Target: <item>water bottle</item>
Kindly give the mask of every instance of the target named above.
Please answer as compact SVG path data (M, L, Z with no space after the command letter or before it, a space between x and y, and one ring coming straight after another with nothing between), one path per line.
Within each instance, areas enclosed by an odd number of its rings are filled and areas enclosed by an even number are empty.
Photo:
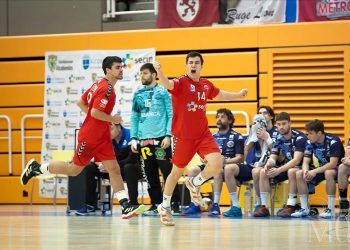
M252 205L251 192L249 188L248 187L244 193L244 215L247 216L251 216L251 209Z

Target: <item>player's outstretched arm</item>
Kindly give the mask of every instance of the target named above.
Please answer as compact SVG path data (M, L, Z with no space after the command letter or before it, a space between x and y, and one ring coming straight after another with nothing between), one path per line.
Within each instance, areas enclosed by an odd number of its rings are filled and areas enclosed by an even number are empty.
M163 86L165 88L169 90L170 90L174 89L174 83L173 81L168 79L164 74L161 68L161 66L160 62L156 61L153 64L153 65L157 72L157 75L159 79L159 84Z
M238 92L230 92L222 90L220 90L219 94L215 97L218 99L224 101L233 101L241 98L245 98L248 92L249 91L245 88Z
M87 102L86 104L84 100L80 98L77 102L77 106L86 114L88 113L88 106Z

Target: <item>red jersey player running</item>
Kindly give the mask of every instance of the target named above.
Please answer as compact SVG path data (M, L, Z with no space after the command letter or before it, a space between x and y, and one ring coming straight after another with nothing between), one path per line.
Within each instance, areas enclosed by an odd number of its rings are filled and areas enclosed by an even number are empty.
M238 93L223 91L215 87L209 80L199 77L203 66L203 59L201 54L193 51L188 54L186 58L186 66L187 74L176 79L170 80L163 74L160 62L155 62L154 66L157 71L161 85L168 89L172 95L173 111L172 132L174 136L173 155L172 161L174 165L171 172L166 181L163 196L163 202L158 207L161 222L165 225L170 226L174 225L173 217L171 213L170 205L171 197L175 186L182 175L186 166L196 153L208 162L205 168L198 176L187 179L186 184L192 195L193 200L199 205L201 199L199 188L206 180L218 174L222 168L224 160L220 152L219 148L208 128L208 123L206 115L206 107L207 99L211 99L216 98L221 100L230 101L245 97L247 93L247 89L243 89Z
M107 57L103 60L102 67L105 74L105 78L95 83L85 92L77 103L80 109L87 114L83 124L78 135L78 144L73 158L72 163L61 162L59 161L41 164L37 163L33 158L29 161L21 175L21 181L22 185L26 185L31 178L38 175L50 173L53 174L64 174L70 176L75 176L81 173L83 169L92 158L99 159L109 174L111 184L122 207L122 218L127 219L142 213L145 209L144 205L129 205L128 198L123 183L118 162L117 162L110 135L110 123L119 124L122 120L119 115L110 115L115 104L116 96L114 91L114 87L117 81L123 78L123 68L121 58L115 56L113 57Z

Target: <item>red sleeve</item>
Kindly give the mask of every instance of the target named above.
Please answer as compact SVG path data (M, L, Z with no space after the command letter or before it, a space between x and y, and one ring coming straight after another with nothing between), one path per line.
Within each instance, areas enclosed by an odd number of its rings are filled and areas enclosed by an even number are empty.
M168 90L171 94L176 95L177 95L182 92L181 91L180 89L181 87L180 79L176 78L173 79L174 84L174 88L172 90Z
M113 87L110 85L102 85L95 93L94 100L92 105L93 106L91 107L104 112L107 105L109 101L109 98L111 94L111 91L113 91Z
M88 104L88 95L90 91L90 87L89 89L85 91L83 95L82 94L81 98L86 104Z
M208 97L208 99L212 100L214 98L219 94L220 90L220 89L214 86L213 83L209 82L211 87L210 90Z

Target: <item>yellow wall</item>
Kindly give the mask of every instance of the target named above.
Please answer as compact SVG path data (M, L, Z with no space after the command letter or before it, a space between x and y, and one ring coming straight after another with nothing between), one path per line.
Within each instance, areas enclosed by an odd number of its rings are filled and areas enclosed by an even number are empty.
M350 37L346 31L350 30L350 21L335 21L333 22L321 22L256 26L195 28L110 32L9 37L0 37L0 112L11 117L13 142L13 176L8 176L7 154L8 150L6 141L0 139L0 185L3 187L0 192L0 203L28 203L28 198L22 198L23 190L29 189L20 186L18 176L21 170L20 139L20 122L23 114L41 114L43 109L44 77L44 56L46 51L156 48L158 54L157 59L162 62L166 74L171 78L184 73L184 55L190 50L197 50L203 53L205 62L203 76L210 78L220 88L236 92L243 87L250 89L246 100L232 103L212 101L208 105L208 111L223 107L246 111L251 120L259 105L272 105L276 111L289 111L296 127L302 129L306 121L313 118L324 119L331 132L338 134L344 140L350 135L350 120L349 103ZM39 158L41 139L31 139L26 142L27 159L32 156ZM26 122L27 135L41 135L42 119L33 119ZM237 116L237 131L244 132L244 122L242 117ZM0 137L6 135L6 123L0 119ZM215 125L213 116L208 116L212 130ZM34 196L34 202L46 202ZM312 95L317 88L318 96ZM314 59L320 57L321 63ZM3 190L12 190L10 194Z

